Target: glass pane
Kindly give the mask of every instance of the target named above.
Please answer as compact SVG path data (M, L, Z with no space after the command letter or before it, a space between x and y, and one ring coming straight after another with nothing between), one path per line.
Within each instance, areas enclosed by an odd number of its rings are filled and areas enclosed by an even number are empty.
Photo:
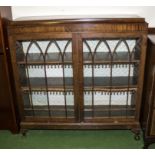
M63 118L74 117L74 107L73 74L72 51L72 42L69 38L65 40L35 40L17 41L16 46L16 55L19 73L21 83L21 87L24 105L25 116L36 116L56 117L61 117Z
M135 112L135 93L137 92L119 92L111 93L111 96L110 93L100 92L100 91L92 93L93 92L85 92L84 95L84 111L85 117L102 117L117 116L121 117L126 116L134 116ZM93 102L93 106L92 104L92 100L94 100ZM93 99L92 97L93 95ZM110 101L111 99L111 103Z
M132 39L127 38L111 39L102 38L100 39L87 39L83 40L83 63L84 85L84 111L85 117L120 117L135 116L135 103L137 90L138 78L140 51L139 39Z

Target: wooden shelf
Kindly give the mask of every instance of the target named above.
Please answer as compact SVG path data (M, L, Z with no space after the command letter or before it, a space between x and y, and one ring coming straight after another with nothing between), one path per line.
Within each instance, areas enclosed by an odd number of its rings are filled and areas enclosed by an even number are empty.
M43 105L39 106L34 104L33 109L29 106L25 107L24 110L28 115L33 115L33 112L38 115L41 116L48 116L50 110L51 117L60 116L64 116L67 111L68 116L69 115L75 116L74 115L74 106L67 105L66 108L62 105L50 105L48 108L48 105ZM133 116L135 112L135 107L123 105L115 105L110 107L107 105L95 105L93 108L93 113L94 117L109 117L109 113L111 117L112 116L126 116L126 113L129 116ZM84 113L85 117L91 117L92 115L92 106L90 105L85 105L84 108Z
M91 89L98 91L108 91L112 89L114 91L124 91L137 90L137 86L135 80L136 79L132 77L130 80L130 84L128 87L128 77L114 77L112 78L113 84L112 86L109 85L110 81L110 78L108 77L95 77L94 80L94 88L92 85L92 79L91 77L88 77L84 78L84 90L86 91L93 90ZM35 77L34 78L30 78L31 88L28 87L28 83L25 81L22 82L22 90L25 91L29 91L30 89L33 91L46 91L48 88L48 91L69 91L73 91L73 78L69 77L65 78L65 89L63 83L63 78L58 77L52 78L47 78L48 85L47 89L46 87L45 78L41 78Z
M63 78L61 77L51 77L53 78L49 77L51 78L47 78L47 83L49 88L52 87L60 88L62 87L63 89ZM32 77L34 78L30 78L30 81L31 87L39 87L41 88L46 86L46 83L45 78L39 77ZM69 77L68 77L66 78L65 79L65 85L68 86L73 86L73 78ZM22 84L23 87L28 86L28 81L24 80L23 79Z
M117 117L121 116L119 117L123 116L121 117L127 116L125 117L130 116L134 116L135 112L135 106L134 108L131 104L130 106L124 105L111 105L113 106L105 105L95 105L92 109L92 106L85 105L84 108L84 115L86 120L88 116L89 117L101 117L99 118L106 117L110 117L114 116Z
M103 52L97 52L95 58L94 57L94 62L92 62L91 54L88 52L83 52L83 63L86 64L111 64L111 58L109 53ZM44 64L44 60L42 55L38 53L30 53L27 58L27 62L26 63L25 57L22 53L21 57L20 54L17 58L18 61L17 64L22 65L26 65L24 64L31 65L42 65ZM62 61L59 53L50 53L46 55L46 60L45 64L49 65L62 64L72 64L72 53L66 53L64 59L64 61ZM138 57L137 59L131 59L133 60L129 61L128 53L126 52L117 52L117 56L116 54L113 58L112 64L124 64L135 63L139 63Z
M126 51L122 52L116 52L116 54L113 54L113 58L112 62L118 62L120 63L123 62L121 63L125 62L129 62L127 63L131 62L129 60L129 56L128 52L124 52ZM111 60L111 56L109 52L98 52L95 54L94 61L95 62L109 62L110 64ZM92 62L92 60L91 53L87 52L83 52L83 57L84 63L87 62ZM135 59L132 59L132 62L138 62L139 59L135 57Z
M70 61L65 61L64 63L56 61L46 61L45 65L72 65L74 64ZM21 61L16 63L19 65L30 65L28 66L33 65L39 65L44 66L44 63L40 61L36 62L31 62L33 61L25 63L27 62L25 61Z
M49 87L59 87L63 86L63 78L59 77L49 77L51 78L47 78L47 82ZM112 77L112 86L126 86L127 88L128 84L128 77ZM106 86L108 87L110 83L110 77L95 77L94 80L94 86L102 86L102 87ZM35 77L31 78L30 77L30 82L32 87L38 86L37 87L41 86L39 87L45 86L46 82L45 84L45 78ZM85 77L84 80L84 86L87 87L92 86L92 78L90 77ZM73 84L73 78L69 77L65 77L65 85L68 86L72 86ZM130 77L130 85L135 85L135 86L137 85L136 80L136 78L132 77ZM26 86L29 84L25 81L23 81L22 84L22 86Z
M112 91L113 92L118 92L122 91L120 92L133 91L137 91L137 87L133 86L130 86L128 89L126 86L122 87L124 86L120 87L98 87L94 86L96 87L84 87L84 90L85 92L90 91L95 91L108 92ZM49 88L43 87L32 87L31 89L28 87L21 87L21 90L24 92L29 92L30 90L34 92L43 92L41 91L46 92L46 91L51 92L72 92L74 91L73 87L67 87L69 86L65 87L65 89L61 87L60 88L58 87L47 87Z
M67 86L65 88L61 87L47 87L49 88L43 87L39 87L35 86L37 87L32 87L31 89L28 87L21 87L22 91L27 92L31 91L29 90L36 92L42 92L43 90L43 92L47 91L52 92L62 92L67 91L68 92L73 91L73 87L69 86L71 87Z
M48 111L49 109L52 110L56 110L63 111L65 110L65 106L61 105L50 105L48 110L48 105L35 105L33 106L34 110L43 110ZM127 110L125 109L131 110L135 110L135 107L130 106L132 105L125 106L127 105L112 105L110 108L112 109L110 110L114 110L116 111L122 109ZM94 105L94 110L97 111L107 111L109 110L109 105ZM90 105L84 105L85 112L86 111L92 111L92 106ZM67 110L72 111L74 111L74 105L68 105L66 106ZM25 110L32 110L32 107L30 106L28 106L23 109Z
M24 54L25 53L21 53L23 54L17 55L17 60L18 60L17 64L44 64L44 58L42 54L38 53L29 53L27 56L27 61L26 63L26 58ZM46 58L46 63L50 64L55 63L72 63L72 54L71 52L65 53L64 60L63 62L62 62L60 53L53 52L51 53L46 54L45 60Z
M45 105L37 106L39 105L34 105L32 110L32 107L28 106L24 108L24 112L29 116L33 116L34 113L37 116L49 116L49 112L50 114L50 116L53 117L67 116L74 116L74 106L66 106L66 109L65 106L61 105L57 106L58 105L52 105L48 106L47 104L47 106Z
M50 109L51 110L55 110L64 111L65 110L65 106L63 105L50 105L48 110L48 105L33 105L33 109L35 110L39 110L37 111L42 110L48 111ZM74 111L74 106L72 105L67 105L66 108L67 106L67 110L72 111ZM26 110L32 110L32 107L31 106L27 106L23 109Z
M94 105L94 111L109 111L109 109L113 110L114 111L120 110L120 109L124 110L128 109L129 110L136 110L134 109L136 108L131 105L125 106L127 105L111 105L111 107L108 105ZM86 111L92 111L92 106L90 105L84 105L85 112Z
M109 87L111 86L105 87L100 87L94 86L96 87L84 87L84 91L86 92L88 91L92 91L96 92L94 91L108 92L112 91L113 92L120 92L133 91L137 91L137 87L133 85L127 88L127 86L115 86Z
M128 86L128 77L112 77L112 87L122 87L122 86L127 88ZM110 87L110 77L95 77L94 80L94 86ZM89 77L85 77L84 80L84 86L87 87L92 86L92 79L94 78ZM130 81L129 82L131 86L135 86L137 85L136 78L134 77L130 77Z
M131 62L127 61L112 61L112 63L109 61L103 61L105 62L101 61L94 61L96 62L88 61L84 61L83 65L112 65L110 64L114 65L118 65L116 64L122 65L127 64L125 65L132 64L139 64L139 60L136 60Z

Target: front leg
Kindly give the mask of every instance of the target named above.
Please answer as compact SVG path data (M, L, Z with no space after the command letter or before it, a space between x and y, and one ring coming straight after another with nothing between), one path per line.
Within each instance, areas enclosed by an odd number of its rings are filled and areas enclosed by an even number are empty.
M21 129L20 132L24 138L27 134L28 130L26 129Z
M140 128L135 129L135 128L131 130L134 134L134 139L138 141L139 139L140 141L140 132L141 132Z

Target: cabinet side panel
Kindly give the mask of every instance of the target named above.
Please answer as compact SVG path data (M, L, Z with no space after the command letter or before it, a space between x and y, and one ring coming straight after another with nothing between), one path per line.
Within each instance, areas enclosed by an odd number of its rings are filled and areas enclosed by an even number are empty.
M154 128L153 109L154 89L154 77L153 73L155 61L154 62L155 54L155 47L152 41L148 39L147 56L146 60L145 75L144 83L143 96L142 104L141 115L141 124L144 131L144 134L146 137L151 135L153 132Z

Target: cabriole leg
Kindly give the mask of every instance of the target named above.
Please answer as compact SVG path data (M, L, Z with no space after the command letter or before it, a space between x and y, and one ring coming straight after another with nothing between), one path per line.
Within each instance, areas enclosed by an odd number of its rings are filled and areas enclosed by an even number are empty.
M140 129L133 129L131 130L134 134L134 139L138 141L139 139L140 141Z

